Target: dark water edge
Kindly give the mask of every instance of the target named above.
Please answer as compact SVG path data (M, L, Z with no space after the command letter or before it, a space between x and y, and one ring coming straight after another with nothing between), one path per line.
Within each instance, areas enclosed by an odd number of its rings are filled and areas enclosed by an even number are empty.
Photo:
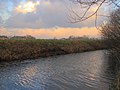
M18 62L17 61L13 62L2 62L0 65L0 90L110 90L111 87L115 78L115 69L114 65L110 62L109 63L109 58L107 52L104 50L98 50L100 51L95 51L80 53L64 55L50 57L33 60L26 60Z

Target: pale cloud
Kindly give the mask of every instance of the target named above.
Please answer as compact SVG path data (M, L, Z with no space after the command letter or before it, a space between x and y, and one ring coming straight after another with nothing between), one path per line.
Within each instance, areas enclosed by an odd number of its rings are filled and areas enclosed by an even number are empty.
M36 37L37 38L55 38L53 37L60 38L66 38L72 35L75 36L81 36L85 35L91 37L100 37L100 31L98 30L94 27L88 28L90 27L78 28L69 28L59 27L55 27L57 28L42 29L18 29L8 30L4 29L0 31L1 34L2 32L5 36L5 33L7 36L9 32L9 35L31 35ZM6 33L7 31L7 35Z
M35 12L36 11L36 7L41 4L39 3L41 2L35 2L30 1L26 2L21 2L15 9L15 11L20 13L25 14L29 12Z
M40 2L43 4L41 5L47 6L52 5L52 4L49 0L48 1L44 1Z

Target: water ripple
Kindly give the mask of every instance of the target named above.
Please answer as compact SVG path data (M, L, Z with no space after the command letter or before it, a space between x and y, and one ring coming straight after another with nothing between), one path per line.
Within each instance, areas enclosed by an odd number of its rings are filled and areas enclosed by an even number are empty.
M95 51L93 52L89 52L77 54L64 55L62 56L45 58L36 60L28 60L20 62L5 63L1 63L0 67L0 90L109 90L109 88L114 78L114 73L111 72L113 72L110 68L108 63L108 59L106 55L103 52L105 51Z

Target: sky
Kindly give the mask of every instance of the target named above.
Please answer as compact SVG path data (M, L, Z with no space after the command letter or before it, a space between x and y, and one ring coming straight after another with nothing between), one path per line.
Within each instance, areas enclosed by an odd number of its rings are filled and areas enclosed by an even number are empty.
M79 5L74 3L70 1L72 0L0 0L0 35L5 35L9 36L20 35L18 36L27 35L31 35L37 38L42 38L46 39L53 38L66 38L70 36L82 36L87 35L85 36L93 37L97 38L101 36L100 33L100 31L95 27L94 20L95 16L94 16L83 22L77 23L72 23L69 21L70 17L69 16L74 13L70 12L73 10L77 12L78 14L82 16L85 9L81 9ZM100 8L99 13L101 14L105 14L109 13L109 9L103 5L104 6ZM102 17L98 17L97 24L98 28L102 23L106 22L106 19ZM94 12L97 8L97 6L93 6L89 11L87 15L89 15Z

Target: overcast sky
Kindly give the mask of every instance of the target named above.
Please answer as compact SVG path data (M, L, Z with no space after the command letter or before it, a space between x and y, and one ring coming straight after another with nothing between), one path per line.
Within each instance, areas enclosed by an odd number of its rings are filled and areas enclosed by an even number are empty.
M38 38L55 38L53 37L60 38L65 38L70 36L71 35L76 36L80 36L87 35L91 37L99 37L100 35L100 31L95 28L94 21L94 16L87 20L81 23L70 23L69 20L70 19L69 15L71 14L70 10L72 9L76 11L79 15L83 15L84 10L81 9L77 4L73 4L70 0L0 0L0 34L3 35L9 35L7 36L16 35L30 35L34 36ZM108 7L104 7L103 5L99 11L99 13L105 14L110 12L109 11ZM98 17L98 26L100 26L104 21L105 23L106 19L102 17ZM92 13L96 10L97 6L93 6L88 13L88 15Z

